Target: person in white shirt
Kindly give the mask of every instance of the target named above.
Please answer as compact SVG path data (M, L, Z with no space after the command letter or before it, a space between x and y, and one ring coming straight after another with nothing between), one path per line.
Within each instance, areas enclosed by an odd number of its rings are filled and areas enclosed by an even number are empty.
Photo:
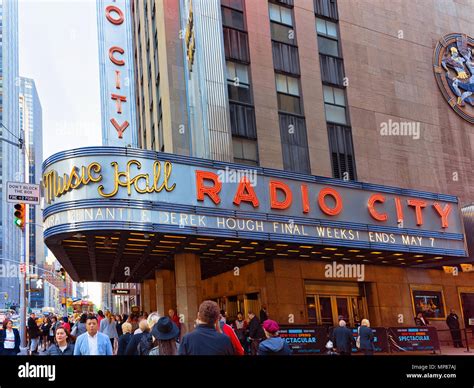
M112 355L113 353L111 342L108 336L102 333L98 332L98 324L97 317L93 315L89 315L87 319L86 324L87 332L81 335L77 338L74 350L74 355Z
M15 355L19 353L20 338L19 331L13 327L13 323L10 319L6 319L3 323L3 330L0 330L0 355Z

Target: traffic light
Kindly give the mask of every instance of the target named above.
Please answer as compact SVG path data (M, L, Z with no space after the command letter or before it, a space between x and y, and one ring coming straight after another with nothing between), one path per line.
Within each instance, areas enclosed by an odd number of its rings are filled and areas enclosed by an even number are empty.
M14 215L15 219L14 222L16 226L22 229L24 229L25 223L25 216L26 212L25 205L26 204L20 203L14 205Z
M5 301L8 300L8 293L5 292L4 297Z

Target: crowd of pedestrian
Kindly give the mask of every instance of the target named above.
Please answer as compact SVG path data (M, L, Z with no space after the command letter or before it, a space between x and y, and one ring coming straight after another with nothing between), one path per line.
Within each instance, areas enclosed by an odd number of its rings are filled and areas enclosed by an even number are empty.
M175 310L170 308L167 316L160 317L157 312L123 315L100 311L96 314L84 313L62 318L53 315L39 318L33 313L28 317L27 324L28 348L31 355L204 355L290 355L292 351L285 339L279 337L280 328L277 322L269 318L266 306L262 306L258 316L250 310L246 320L242 312L237 312L235 320L227 321L227 315L224 310L220 310L216 302L207 300L201 303L193 329L183 336L180 319ZM355 347L364 355L372 355L375 350L375 341L374 334L367 319L363 319L357 330L357 334L347 327L346 321L340 316L336 327L330 328L326 346L328 354L350 355ZM20 331L14 327L11 319L5 319L0 332L0 355L17 355L20 351ZM447 320L456 347L462 347L458 318L453 309ZM415 319L417 325L426 325L428 320L419 314Z
M251 310L246 320L242 312L238 312L236 319L228 322L226 312L220 309L215 301L205 301L200 305L193 329L183 335L180 318L174 309L170 309L167 316L161 317L156 312L148 314L144 312L138 314L122 315L100 310L95 314L85 313L62 317L50 315L39 318L32 312L26 322L29 355L213 355L261 355L274 354L289 355L291 351L286 342L279 337L279 326L275 321L269 320L265 305L260 312L260 320ZM20 334L10 319L6 319L0 332L0 355L17 355L20 351Z

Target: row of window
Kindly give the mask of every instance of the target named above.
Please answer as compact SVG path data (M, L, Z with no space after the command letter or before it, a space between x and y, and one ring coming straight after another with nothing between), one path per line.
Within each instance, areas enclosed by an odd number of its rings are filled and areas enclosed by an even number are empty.
M323 95L332 167L334 177L346 180L352 180L356 179L355 161L353 152L352 133L349 122L346 99L346 92L344 88L344 70L341 52L339 47L338 18L336 0L314 0L316 17L316 28L320 60L321 77L323 84Z
M250 57L243 0L222 0L221 2L227 75L226 73L229 103L234 162L252 165L258 165L258 152L256 123L249 67Z

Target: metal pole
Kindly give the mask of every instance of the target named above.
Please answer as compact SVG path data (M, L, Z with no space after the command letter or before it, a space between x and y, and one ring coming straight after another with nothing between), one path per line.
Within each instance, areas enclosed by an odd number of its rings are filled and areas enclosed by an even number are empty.
M20 354L27 354L27 348L26 331L27 299L26 285L27 281L27 273L28 267L26 251L26 234L23 228L20 233L21 233L20 244L20 259L21 265L24 270L21 278L20 287L20 328L21 326L20 335L21 339ZM25 150L23 146L20 160L20 164L22 161L23 166L20 166L20 171L23 171L23 181L25 178L25 172L27 163L25 159ZM28 211L25 205L25 220L27 217Z
M467 328L463 328L465 329L463 330L465 335L466 346L467 350L464 352L470 353L469 342L467 334Z

